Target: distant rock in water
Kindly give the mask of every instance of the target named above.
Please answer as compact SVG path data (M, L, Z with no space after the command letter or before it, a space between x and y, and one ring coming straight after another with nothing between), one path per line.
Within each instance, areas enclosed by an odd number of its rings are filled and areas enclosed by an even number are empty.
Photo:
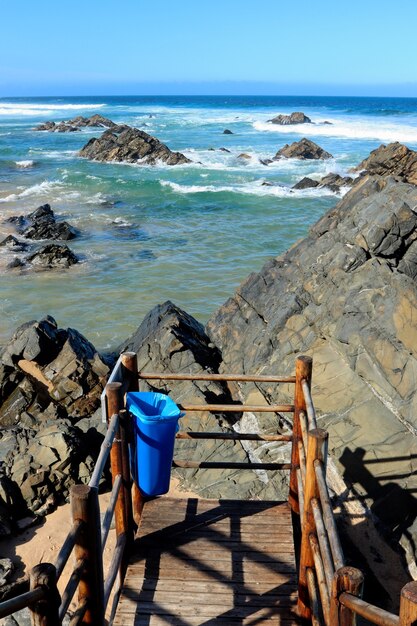
M286 144L280 149L273 158L273 160L277 160L281 158L296 158L306 160L328 159L333 158L331 154L309 139L304 138L299 141L291 144L292 145Z
M402 181L417 185L417 152L398 142L387 145L383 144L371 152L368 158L362 161L353 171L365 171L370 174L374 174L384 176L391 175Z
M79 262L77 257L66 245L48 244L39 249L27 258L28 263L29 263L36 268L44 269L67 268Z
M13 250L14 251L18 252L26 250L28 246L25 242L20 241L15 237L12 235L8 235L5 239L0 242L0 247L5 247Z
M48 121L40 124L34 130L38 131L61 132L75 132L80 130L80 128L87 127L103 127L110 128L116 126L113 121L98 114L96 114L88 118L81 116L76 117L71 120L59 122Z
M173 152L164 144L155 138L141 130L127 126L123 126L113 128L107 131L99 138L93 138L80 150L79 155L93 160L102 161L112 161L143 164L148 165L154 165L158 162L162 162L168 165L176 165L190 163L189 159L179 152Z
M292 189L299 190L301 190L309 188L314 188L318 186L319 185L319 181L314 180L308 177L303 177L300 181L293 185Z
M302 112L294 112L288 115L281 114L267 121L271 123L279 125L292 125L299 124L312 123L311 119Z
M40 207L25 218L29 225L24 229L20 231L22 235L28 239L39 240L43 239L64 240L70 240L76 237L76 232L67 221L57 222L55 215L49 204L47 204Z
M226 128L223 132L223 134L230 135L234 134L233 133L231 130L227 129Z

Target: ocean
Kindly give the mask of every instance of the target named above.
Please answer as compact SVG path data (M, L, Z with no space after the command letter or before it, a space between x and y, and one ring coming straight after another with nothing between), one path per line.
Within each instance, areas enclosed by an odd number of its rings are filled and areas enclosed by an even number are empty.
M25 214L48 202L60 219L65 219L79 230L79 237L68 244L82 262L64 271L37 272L6 268L14 254L0 247L1 296L0 301L0 346L20 323L52 314L61 327L76 327L99 349L110 350L135 330L147 312L155 305L169 298L204 323L250 272L258 271L267 260L280 254L306 234L309 227L343 195L326 189L291 190L292 186L304 176L321 177L330 172L345 174L380 144L399 141L417 150L417 99L388 98L304 97L107 97L60 98L0 98L0 241L14 229L3 221L9 216ZM99 113L118 123L127 123L157 137L173 150L182 152L194 162L183 166L147 166L91 162L76 156L79 149L90 139L103 131L87 128L75 133L34 132L33 126L47 120L57 121ZM326 161L279 160L265 167L259 160L272 157L280 147L307 136L334 156ZM302 110L315 124L292 126L278 126L267 123L274 115ZM238 158L242 152L251 158ZM222 134L228 128L233 134Z

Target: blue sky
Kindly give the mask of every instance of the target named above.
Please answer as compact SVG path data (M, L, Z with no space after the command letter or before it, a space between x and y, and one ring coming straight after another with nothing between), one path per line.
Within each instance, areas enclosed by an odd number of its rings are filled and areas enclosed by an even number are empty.
M63 0L59 2L48 0L4 0L1 5L2 31L0 39L0 96L126 94L271 94L386 95L417 96L417 2L413 0L354 0L344 3L327 0L298 0L294 2L275 0L109 0Z

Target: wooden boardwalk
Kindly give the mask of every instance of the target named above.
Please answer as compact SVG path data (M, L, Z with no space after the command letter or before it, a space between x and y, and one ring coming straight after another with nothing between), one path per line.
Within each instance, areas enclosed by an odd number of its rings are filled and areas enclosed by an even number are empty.
M118 626L223 626L294 625L298 623L295 613L297 589L291 517L288 504L272 502L188 499L181 500L163 497L145 504L141 525L130 561L113 625Z

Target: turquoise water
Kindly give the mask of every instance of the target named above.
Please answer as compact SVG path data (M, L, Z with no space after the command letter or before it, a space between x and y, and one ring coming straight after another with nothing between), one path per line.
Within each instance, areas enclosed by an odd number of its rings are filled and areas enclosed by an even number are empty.
M58 216L79 228L80 236L69 245L81 257L82 263L65 271L36 273L5 269L12 256L3 249L0 253L1 292L0 309L0 344L4 342L18 324L51 313L61 326L73 326L85 334L99 349L112 348L135 329L151 306L170 298L203 322L234 290L249 272L259 270L265 261L289 248L340 197L328 190L290 191L290 186L306 175L321 176L331 171L344 174L378 145L397 140L417 149L417 99L238 97L94 97L90 98L0 99L0 218L28 212L48 201ZM176 167L94 163L79 158L76 153L88 139L101 133L91 129L69 134L33 132L33 125L49 119L56 121L95 112L146 131L193 160L193 164ZM333 160L321 162L280 161L265 167L258 160L273 156L281 146L307 136L334 155ZM303 110L316 124L294 127L271 126L266 121L277 114ZM13 230L0 222L0 239ZM251 157L249 161L237 158L242 151ZM234 134L224 136L223 129L229 128ZM276 184L272 187L261 185L265 180Z

